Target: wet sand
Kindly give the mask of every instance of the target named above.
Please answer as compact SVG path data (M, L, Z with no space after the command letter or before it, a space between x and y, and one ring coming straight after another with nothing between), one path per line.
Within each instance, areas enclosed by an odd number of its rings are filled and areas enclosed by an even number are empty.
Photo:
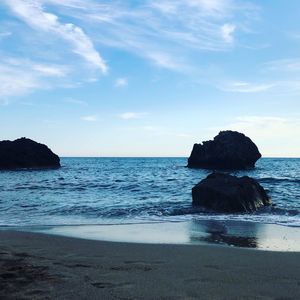
M272 299L300 299L300 252L281 252L261 251L217 246L183 245L162 245L107 242L70 238L44 234L9 231L0 231L0 299Z

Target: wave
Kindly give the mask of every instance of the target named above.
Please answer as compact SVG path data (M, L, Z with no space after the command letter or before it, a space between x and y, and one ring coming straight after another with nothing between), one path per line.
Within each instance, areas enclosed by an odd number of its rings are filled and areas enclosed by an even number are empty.
M262 183L275 183L273 184L284 182L296 183L300 183L300 179L296 178L282 178L270 177L266 177L264 178L259 178L258 181Z
M145 158L131 159L72 158L68 159L62 158L63 168L44 172L0 172L0 222L6 224L14 223L19 224L30 223L34 224L46 222L53 223L64 221L68 223L77 223L83 221L87 223L98 222L110 222L116 219L122 222L129 222L136 219L146 221L175 220L208 219L233 220L237 219L258 222L266 222L283 223L290 226L300 223L300 161L263 159L258 162L258 167L250 171L240 171L235 174L239 176L248 175L256 178L267 189L277 206L268 207L252 214L221 214L192 206L191 190L194 185L206 176L211 171L185 168L186 159L171 158L149 159Z
M63 216L67 215L88 217L107 218L126 218L128 219L132 217L170 217L199 215L204 216L217 217L222 215L235 216L240 215L249 218L259 216L285 216L295 217L300 215L300 211L298 209L290 208L282 208L273 206L264 208L252 213L241 213L225 214L216 212L199 207L193 207L191 204L177 203L176 204L170 201L164 204L158 203L149 203L147 204L143 203L139 205L129 205L128 203L103 207L88 205L76 205L72 206L66 205L47 210L48 215L58 215Z

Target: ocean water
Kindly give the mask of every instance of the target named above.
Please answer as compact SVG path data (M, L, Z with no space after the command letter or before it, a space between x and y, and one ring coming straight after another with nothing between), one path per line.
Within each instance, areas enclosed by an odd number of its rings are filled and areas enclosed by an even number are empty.
M255 213L249 214L223 214L192 207L191 188L212 171L197 169L190 169L185 167L187 162L186 158L61 158L62 169L52 170L0 171L0 226L25 226L97 224L119 224L194 221L238 221L300 227L300 159L272 158L263 158L258 161L257 166L254 170L233 172L237 176L248 175L258 180L268 192L272 199L275 206L265 208Z

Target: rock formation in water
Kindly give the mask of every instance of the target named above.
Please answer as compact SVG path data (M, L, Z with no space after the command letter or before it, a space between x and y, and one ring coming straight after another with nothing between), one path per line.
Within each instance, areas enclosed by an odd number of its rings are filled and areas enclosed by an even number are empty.
M220 169L245 169L254 168L256 162L261 156L261 155L257 147L251 140L243 134L235 131L221 131L212 141L206 141L201 144L195 144L188 160L188 167L193 168Z
M59 157L50 150L46 145L38 143L32 140L25 138L21 138L14 141L0 141L0 169L11 169L34 168L56 168L60 167L60 161Z
M201 206L205 208L220 212L251 212L255 211L259 208L265 206L270 205L271 201L263 187L255 180L247 176L242 177L238 177L220 173L213 173L193 187L192 191L193 205L197 206Z

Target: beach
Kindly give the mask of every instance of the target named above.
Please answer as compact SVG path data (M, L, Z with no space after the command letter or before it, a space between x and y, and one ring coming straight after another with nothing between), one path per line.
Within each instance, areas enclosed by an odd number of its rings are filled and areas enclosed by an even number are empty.
M0 265L0 299L7 299L278 299L300 299L300 252L278 252L209 245L181 245L126 243L89 240L37 233L2 230L0 234Z
M0 300L136 300L256 300L300 300L300 26L299 21L300 1L210 0L126 0L0 0L0 205Z

